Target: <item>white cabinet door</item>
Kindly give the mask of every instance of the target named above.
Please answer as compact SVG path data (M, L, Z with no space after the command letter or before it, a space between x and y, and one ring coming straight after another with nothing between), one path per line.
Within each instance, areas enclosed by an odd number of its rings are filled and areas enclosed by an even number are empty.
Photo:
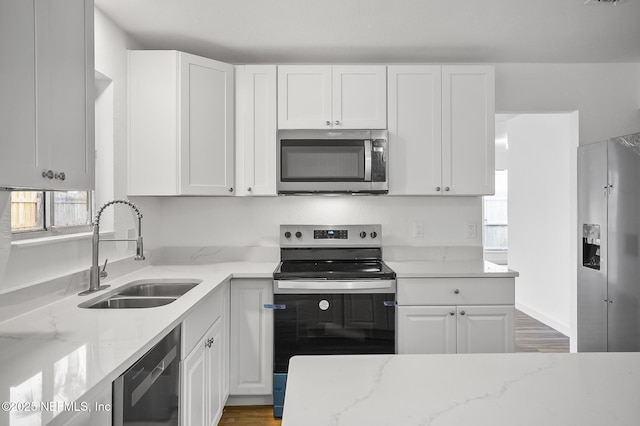
M53 189L94 189L94 99L93 95L94 75L93 46L93 2L88 0L36 0L36 72L39 161L43 165L48 161L47 169L53 171L55 178L50 180L49 187Z
M129 195L234 195L234 111L233 66L216 61L176 51L129 51Z
M332 117L334 129L387 129L387 100L386 77L386 66L351 65L353 66L332 66Z
M486 195L495 193L495 85L494 68L490 66L451 65L442 67L442 138L443 186L445 194L458 195Z
M42 168L38 161L38 147L36 143L35 43L35 1L22 0L24 1L0 1L0 74L0 133L0 142L2 146L2 155L0 155L0 185L32 187L45 182L41 176Z
M236 67L236 162L237 166L236 195L276 195L276 151L277 121L276 117L277 103L276 82L277 78L276 65L248 65Z
M331 129L332 112L331 66L288 65L278 66L278 129Z
M389 195L439 195L442 184L442 147L441 140L442 130L441 107L441 66L437 65L388 66L388 83L389 101L388 105L389 141Z
M400 354L433 354L456 353L456 306L399 306L397 310L397 345L396 352Z
M272 280L264 279L238 279L231 282L230 366L230 394L235 395L270 395L273 389L273 310L263 308L265 304L273 304Z
M192 351L182 362L182 400L180 409L182 413L182 424L191 425L216 425L221 417L225 399L223 392L224 362L223 349L223 321L218 320L203 336Z
M94 189L94 106L93 91L94 71L93 48L93 2L89 0L36 0L20 2L3 1L0 5L0 48L2 76L0 106L0 132L4 150L0 165L0 186L27 187L42 189Z
M180 52L180 86L181 94L180 105L181 139L180 148L181 154L180 181L181 193L187 195L229 195L233 192L234 180L234 107L233 66L228 64Z
M223 339L222 322L218 321L207 334L210 339L207 344L206 353L207 376L210 382L208 388L208 401L210 405L208 412L209 416L207 424L213 426L217 425L222 416L223 408L227 397L223 394L224 378L226 370L224 364L224 355L223 351L224 347Z
M208 395L210 384L207 372L207 359L208 349L205 344L208 337L206 334L198 343L191 353L181 362L181 378L182 383L180 411L183 425L203 425L207 424L208 414Z
M498 353L513 352L515 344L514 329L514 306L457 306L457 353Z

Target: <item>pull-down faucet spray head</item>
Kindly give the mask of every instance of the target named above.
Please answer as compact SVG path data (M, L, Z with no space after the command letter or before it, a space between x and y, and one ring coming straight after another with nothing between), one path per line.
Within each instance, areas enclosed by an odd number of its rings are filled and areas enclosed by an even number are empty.
M100 286L100 279L107 276L106 267L106 260L105 263L105 269L100 270L99 261L99 243L102 241L136 241L136 253L134 260L140 261L145 260L143 248L142 227L142 214L138 208L131 202L127 200L113 200L105 204L99 209L97 214L93 223L92 250L92 265L90 269L90 278L89 289L79 294L81 295L88 294L109 287L107 286ZM128 206L133 210L137 217L138 221L138 230L136 239L125 239L101 240L99 234L101 216L105 209L113 204L123 204Z

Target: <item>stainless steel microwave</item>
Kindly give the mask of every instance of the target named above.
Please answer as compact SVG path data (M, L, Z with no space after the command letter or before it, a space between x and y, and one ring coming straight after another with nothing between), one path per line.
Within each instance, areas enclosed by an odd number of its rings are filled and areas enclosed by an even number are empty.
M366 193L383 194L388 192L388 132L384 130L279 130L277 140L277 167L278 173L277 188L278 194L325 193Z

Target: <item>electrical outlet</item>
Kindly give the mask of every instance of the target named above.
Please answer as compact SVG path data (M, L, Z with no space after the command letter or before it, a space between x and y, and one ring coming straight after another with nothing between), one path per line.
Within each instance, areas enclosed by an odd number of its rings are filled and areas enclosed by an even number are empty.
M414 222L413 225L413 237L419 239L424 238L424 223L422 222Z
M470 221L466 223L465 230L465 238L470 239L476 239L477 237L477 225L475 221Z

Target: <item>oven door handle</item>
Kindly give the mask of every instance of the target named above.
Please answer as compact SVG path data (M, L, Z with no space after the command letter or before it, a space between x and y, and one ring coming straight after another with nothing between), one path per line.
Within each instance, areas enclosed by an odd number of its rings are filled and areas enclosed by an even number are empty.
M282 310L286 309L286 304L265 304L262 306L266 309Z
M366 290L389 289L393 288L393 281L383 280L366 280L344 281L320 280L315 281L279 280L275 282L277 289L288 290Z

